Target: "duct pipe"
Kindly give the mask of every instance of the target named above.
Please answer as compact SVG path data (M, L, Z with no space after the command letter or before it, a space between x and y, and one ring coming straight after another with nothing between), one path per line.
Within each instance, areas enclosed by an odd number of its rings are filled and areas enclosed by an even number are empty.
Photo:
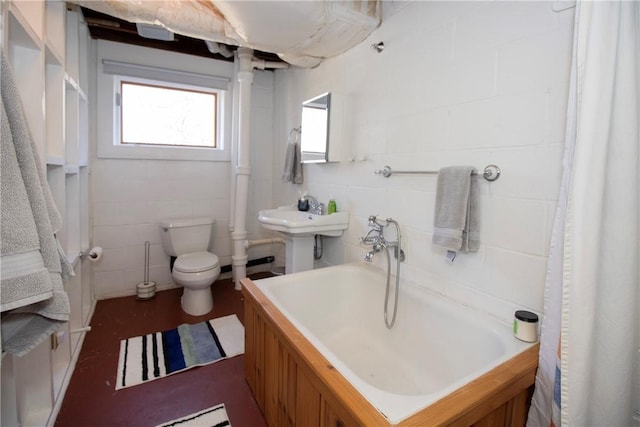
M241 289L240 280L246 277L246 265L248 259L245 244L247 237L246 224L247 206L250 172L250 134L251 88L253 81L253 69L252 62L253 50L240 47L238 51L239 66L238 77L238 95L239 101L237 154L236 169L236 190L234 220L234 229L231 235L233 242L233 253L232 257L233 275L236 291Z
M281 62L276 62L268 61L257 59L253 59L252 62L252 66L257 69L264 70L268 68L273 69L284 69L289 68L289 64Z
M210 52L215 54L219 54L226 58L229 58L234 55L234 53L228 49L226 45L208 40L204 40L207 47Z
M282 238L264 238L266 239L248 240L247 240L245 245L247 248L253 246L265 244L276 244L274 243L286 244L286 241Z

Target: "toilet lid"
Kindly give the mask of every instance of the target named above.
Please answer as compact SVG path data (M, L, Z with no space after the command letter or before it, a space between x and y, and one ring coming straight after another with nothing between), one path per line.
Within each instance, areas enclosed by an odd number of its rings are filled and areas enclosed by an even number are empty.
M181 255L176 260L173 269L185 273L193 273L200 272L212 269L218 266L219 260L217 256L209 252L204 251L198 252Z

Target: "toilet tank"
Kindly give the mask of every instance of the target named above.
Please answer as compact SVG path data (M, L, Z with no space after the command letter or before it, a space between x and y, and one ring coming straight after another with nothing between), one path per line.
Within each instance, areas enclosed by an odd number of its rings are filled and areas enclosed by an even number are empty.
M209 217L201 217L199 218L177 219L168 220L160 222L162 244L166 253L171 256L179 256L183 254L202 251L206 251L209 247L212 231L212 227L215 222L215 218Z

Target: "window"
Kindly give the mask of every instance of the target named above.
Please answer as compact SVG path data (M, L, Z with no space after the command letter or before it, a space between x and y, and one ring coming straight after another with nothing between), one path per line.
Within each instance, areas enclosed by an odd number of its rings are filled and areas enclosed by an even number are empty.
M197 88L178 87L168 84L161 85L148 82L139 82L120 80L120 144L136 144L217 148L217 123L218 97L216 91Z
M97 156L103 158L214 161L230 161L231 102L230 95L233 65L210 60L202 61L198 58L189 58L184 70L181 63L168 55L140 55L146 64L137 64L117 61L124 53L105 44L102 51L113 59L101 58L102 66L98 69L97 92ZM193 71L206 69L206 74Z

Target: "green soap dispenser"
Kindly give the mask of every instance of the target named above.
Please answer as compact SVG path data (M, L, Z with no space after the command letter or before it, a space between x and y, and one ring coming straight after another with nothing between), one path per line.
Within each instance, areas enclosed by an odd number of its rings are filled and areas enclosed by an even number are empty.
M336 199L331 198L328 203L327 213L330 214L336 213L337 211L337 206L335 200Z

